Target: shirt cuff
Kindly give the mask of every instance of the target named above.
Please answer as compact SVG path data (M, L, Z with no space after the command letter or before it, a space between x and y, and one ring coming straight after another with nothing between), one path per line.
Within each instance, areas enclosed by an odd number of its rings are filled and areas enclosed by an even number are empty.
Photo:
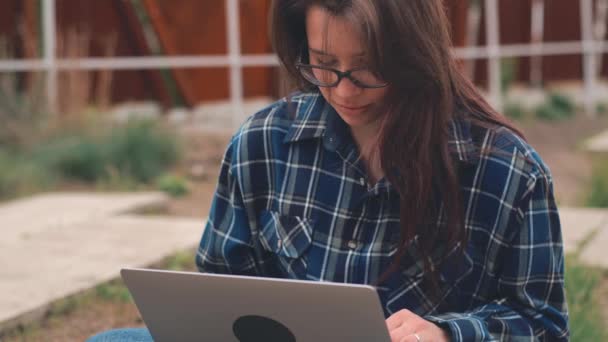
M489 334L487 327L484 321L476 317L467 314L449 313L436 316L426 316L423 318L435 324L447 332L450 337L450 341L454 342L485 341L499 341Z

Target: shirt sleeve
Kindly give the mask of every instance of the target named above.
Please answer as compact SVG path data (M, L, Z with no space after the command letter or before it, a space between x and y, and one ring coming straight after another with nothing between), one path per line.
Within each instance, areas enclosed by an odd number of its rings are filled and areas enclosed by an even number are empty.
M242 189L237 178L238 168L233 164L237 160L238 138L233 138L229 145L222 161L217 187L213 198L207 223L200 242L195 260L197 267L200 272L261 276L260 264L253 241L250 219L244 203Z
M564 258L560 222L553 194L551 179L548 173L531 178L526 192L522 197L521 205L513 211L512 215L519 215L521 224L514 229L515 233L510 244L504 246L501 254L502 268L497 291L498 299L464 313L450 313L424 317L451 333L452 341L516 341L520 340L559 341L567 341L569 337L568 318L564 286Z

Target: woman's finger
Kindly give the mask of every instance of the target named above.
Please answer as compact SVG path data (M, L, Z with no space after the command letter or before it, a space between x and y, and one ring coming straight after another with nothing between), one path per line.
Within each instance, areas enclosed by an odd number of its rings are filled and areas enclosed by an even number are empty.
M421 333L413 333L403 337L399 342L429 342L424 339ZM416 336L417 334L418 338Z
M413 330L410 326L406 324L403 324L391 330L389 330L391 339L391 341L395 342L399 342L405 337L413 334Z
M403 324L403 320L399 316L395 315L391 315L386 321L387 326L389 331L390 331L398 327Z

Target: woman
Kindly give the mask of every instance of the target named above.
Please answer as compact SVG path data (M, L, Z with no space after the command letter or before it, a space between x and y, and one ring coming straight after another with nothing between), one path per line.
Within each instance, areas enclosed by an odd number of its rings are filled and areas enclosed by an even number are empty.
M564 261L559 220L549 170L519 132L483 100L470 82L463 77L452 56L447 21L441 0L275 0L272 11L272 39L280 60L302 92L295 93L250 117L233 137L226 152L215 197L196 259L200 271L377 285L392 341L567 340L569 335L564 289Z

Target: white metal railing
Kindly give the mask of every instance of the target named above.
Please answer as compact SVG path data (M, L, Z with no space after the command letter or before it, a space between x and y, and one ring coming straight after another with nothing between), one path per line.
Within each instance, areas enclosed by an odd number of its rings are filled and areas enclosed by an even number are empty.
M57 90L57 72L61 70L97 70L106 69L119 70L212 67L230 67L230 99L234 107L233 122L238 125L242 117L243 97L243 84L242 71L243 67L260 66L276 66L280 63L274 54L244 55L240 51L239 12L238 0L226 0L227 37L228 55L184 56L159 57L155 56L140 57L74 58L56 58L56 43L55 0L43 0L43 58L24 60L0 60L0 72L29 71L46 71L47 95L51 108L56 108ZM491 102L500 108L502 100L500 59L506 57L515 57L582 54L584 69L583 76L585 88L585 110L592 116L595 112L595 96L597 55L608 52L608 44L593 39L593 0L580 0L582 40L578 41L543 43L500 45L499 19L497 0L485 0L485 5L487 46L454 48L455 56L462 59L488 59L488 87Z
M192 56L182 56L160 57L147 56L141 57L104 57L82 58L70 58L56 59L53 63L55 69L60 70L100 70L159 69L176 67L183 68L210 67L224 67L232 65L239 65L243 67L258 66L277 66L279 63L277 57L272 54L260 54L258 55L240 55L236 61L228 56L220 55ZM42 71L47 70L48 64L45 60L35 59L26 59L22 60L0 60L0 71Z
M595 115L595 99L596 73L596 54L594 53L593 24L592 20L593 20L592 12L593 6L592 0L580 0L581 28L584 58L583 65L583 74L585 89L585 108L586 112Z
M498 7L497 0L486 0L485 12L486 16L486 31L487 43L486 48L488 56L488 82L490 93L490 99L497 108L502 108L501 85L501 67L500 60L501 56L500 52L499 25Z
M57 85L58 81L57 72L56 43L56 7L55 0L45 0L42 2L43 20L42 26L43 32L43 42L44 46L43 51L43 61L46 72L46 80L47 102L53 111L57 108Z
M243 115L243 85L241 48L240 25L239 7L238 0L226 0L226 14L228 45L230 72L230 92L231 100L235 114L233 114L233 124L236 128L241 121L239 117Z

